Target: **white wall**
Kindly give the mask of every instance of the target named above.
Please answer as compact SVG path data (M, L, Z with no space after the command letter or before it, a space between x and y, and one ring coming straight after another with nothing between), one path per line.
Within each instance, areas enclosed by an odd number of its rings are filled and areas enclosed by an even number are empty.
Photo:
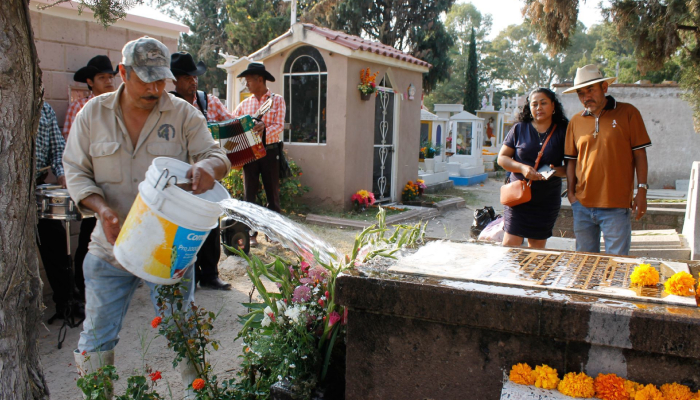
M682 90L675 85L649 85L624 84L610 86L608 93L618 101L632 104L640 111L653 146L646 149L649 161L649 184L653 188L675 187L675 180L688 180L693 161L700 160L700 134L694 131L691 108L682 97ZM583 108L576 94L560 94L570 85L555 85L555 89L564 107L566 115L570 118L573 114L582 112Z

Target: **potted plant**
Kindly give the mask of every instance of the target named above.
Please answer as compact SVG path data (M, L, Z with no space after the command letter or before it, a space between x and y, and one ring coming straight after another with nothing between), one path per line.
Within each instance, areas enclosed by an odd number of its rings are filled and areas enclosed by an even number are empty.
M360 70L360 74L361 82L358 87L361 94L361 100L369 100L372 94L376 92L376 85L375 81L377 76L379 72L378 71L373 74L371 74L369 66L368 68Z

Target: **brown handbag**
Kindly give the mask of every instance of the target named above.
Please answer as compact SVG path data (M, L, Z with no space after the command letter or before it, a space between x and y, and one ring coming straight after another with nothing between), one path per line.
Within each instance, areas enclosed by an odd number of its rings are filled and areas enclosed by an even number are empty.
M516 180L502 186L500 190L500 200L501 204L510 207L516 206L530 201L532 196L531 191L531 181L525 180ZM555 124L543 145L537 157L534 169L537 170L539 163L544 151L556 128L556 124Z

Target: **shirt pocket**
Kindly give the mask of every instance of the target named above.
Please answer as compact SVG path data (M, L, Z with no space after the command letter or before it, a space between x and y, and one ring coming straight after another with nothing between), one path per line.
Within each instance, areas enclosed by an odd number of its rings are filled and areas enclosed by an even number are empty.
M121 161L120 156L117 152L120 147L120 143L116 142L104 142L100 143L94 143L90 145L89 152L92 160L94 172L94 176L96 183L116 183L122 181Z
M181 144L177 143L150 143L147 147L148 153L154 156L159 156L174 157L178 156L182 153L183 149Z

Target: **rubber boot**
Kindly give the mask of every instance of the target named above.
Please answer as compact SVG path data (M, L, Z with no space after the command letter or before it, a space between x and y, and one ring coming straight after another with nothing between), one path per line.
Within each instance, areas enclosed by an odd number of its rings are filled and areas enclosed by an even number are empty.
M74 350L74 357L77 369L80 377L84 377L86 375L94 372L102 366L110 365L114 365L114 350L112 350L97 352L82 353L77 350ZM106 393L105 394L107 400L111 400L113 397L113 388ZM85 394L83 394L83 399L87 398Z
M198 378L196 370L186 357L178 365L178 369L180 373L184 389L185 400L192 400L196 397L194 392L191 386L194 380Z

